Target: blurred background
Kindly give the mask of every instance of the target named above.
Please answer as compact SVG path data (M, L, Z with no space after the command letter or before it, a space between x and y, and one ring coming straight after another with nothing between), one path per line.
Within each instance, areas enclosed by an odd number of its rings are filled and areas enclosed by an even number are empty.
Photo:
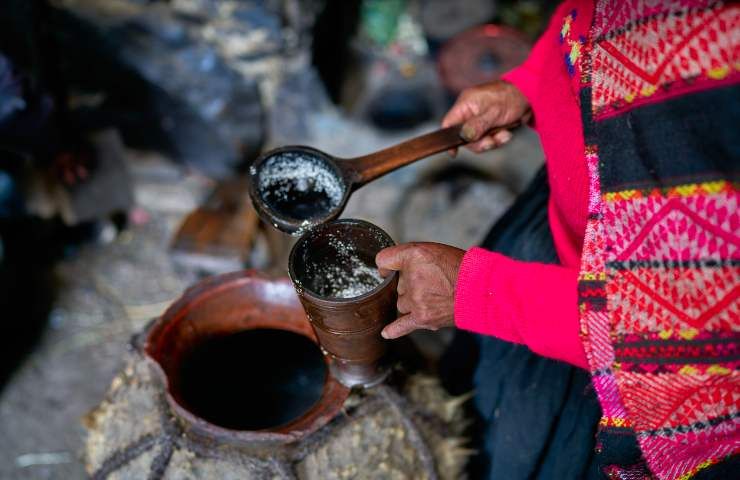
M0 322L4 344L0 350L0 478L85 478L80 456L84 434L80 418L101 400L133 336L157 316L194 281L208 275L249 267L285 275L291 239L260 223L247 198L242 172L261 151L285 144L307 144L341 157L365 154L434 129L461 89L492 80L523 61L555 6L543 1L433 0L4 0L0 9ZM397 242L428 240L467 248L478 243L543 162L536 134L521 128L506 147L479 156L462 151L455 160L443 153L389 175L357 191L343 216L369 220L387 230ZM433 366L449 339L449 331L438 334L415 334L414 341Z

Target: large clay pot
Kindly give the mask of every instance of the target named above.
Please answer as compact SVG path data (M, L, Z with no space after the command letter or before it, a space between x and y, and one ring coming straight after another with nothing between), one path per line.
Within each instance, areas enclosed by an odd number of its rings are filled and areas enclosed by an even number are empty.
M323 378L315 377L319 399L290 421L257 429L239 429L215 423L193 409L181 377L187 373L182 366L199 346L240 332L277 331L315 342L315 338L289 279L272 279L255 272L237 272L207 279L188 290L165 314L135 339L124 370L115 377L105 400L85 418L88 431L85 453L86 467L92 478L131 479L152 478L200 479L205 478L241 479L282 478L316 479L343 478L459 478L468 455L461 433L465 424L459 399L447 396L433 377L412 376L400 387L379 386L369 391L350 392L327 373ZM266 345L264 359L239 369L242 377L234 379L263 392L266 386L253 381L259 371L272 372L282 363L280 345ZM325 360L318 354L319 364Z

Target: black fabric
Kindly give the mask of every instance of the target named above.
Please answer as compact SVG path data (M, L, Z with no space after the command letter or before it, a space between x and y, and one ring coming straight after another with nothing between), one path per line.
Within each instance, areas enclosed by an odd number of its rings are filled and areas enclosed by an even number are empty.
M726 480L740 477L740 456L734 455L725 460L706 469L699 471L691 480Z
M632 188L667 187L684 183L720 179L737 179L740 174L740 138L738 134L737 123L740 116L740 86L727 86L674 98L658 103L643 106L618 116L593 123L594 139L599 146L601 183L603 191L615 191Z
M589 468L589 478L642 479L651 478L650 474L638 444L634 431L630 428L600 428L596 436L595 455Z
M460 378L471 372L470 362L478 361L470 383L475 390L474 406L480 428L477 448L481 451L471 464L471 477L485 479L574 479L587 477L592 463L596 429L601 412L587 371L534 354L526 347L505 342L495 338L460 332L443 363L448 368L447 378L454 369L456 380L452 385L458 394L465 384ZM547 219L547 204L549 193L546 172L543 167L537 174L528 188L506 214L497 223L482 244L484 248L497 251L519 260L558 263Z

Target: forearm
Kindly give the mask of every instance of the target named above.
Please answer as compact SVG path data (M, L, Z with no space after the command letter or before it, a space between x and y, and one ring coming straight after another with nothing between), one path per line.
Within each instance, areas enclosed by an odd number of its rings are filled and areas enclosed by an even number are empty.
M459 328L500 338L504 340L527 345L534 352L587 369L588 365L579 336L579 320L577 304L577 271L559 266L516 261L502 255L474 247L466 253L459 271L455 296L455 323Z

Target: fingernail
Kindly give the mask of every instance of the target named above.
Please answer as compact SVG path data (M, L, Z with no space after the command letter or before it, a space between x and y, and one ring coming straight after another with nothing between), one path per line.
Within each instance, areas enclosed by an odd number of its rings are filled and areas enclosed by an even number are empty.
M387 332L386 334L386 330L385 329L381 331L381 336L386 339L388 339L389 338Z
M469 141L475 140L474 139L476 134L475 130L472 126L468 125L464 125L461 130L460 135L464 140Z
M506 130L501 132L498 135L498 139L501 144L508 142L512 138L512 134L510 131Z
M492 139L488 138L482 143L480 150L482 152L486 152L491 150L495 148L496 146L496 141Z

